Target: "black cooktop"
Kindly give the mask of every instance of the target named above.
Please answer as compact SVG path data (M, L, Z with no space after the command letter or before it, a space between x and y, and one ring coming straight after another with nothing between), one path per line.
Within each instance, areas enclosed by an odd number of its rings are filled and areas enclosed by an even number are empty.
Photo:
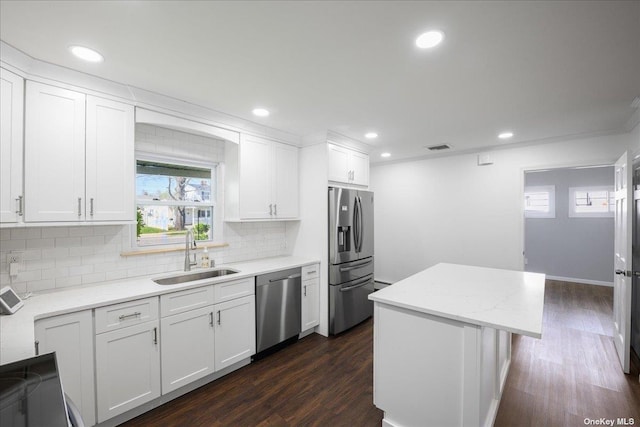
M54 352L8 364L0 365L0 427L68 427L68 419Z

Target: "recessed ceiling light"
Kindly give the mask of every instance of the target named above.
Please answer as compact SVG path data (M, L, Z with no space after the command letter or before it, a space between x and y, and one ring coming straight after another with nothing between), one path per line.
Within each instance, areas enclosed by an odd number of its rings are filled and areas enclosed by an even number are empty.
M374 139L378 137L378 134L374 132L369 132L364 135L364 136L369 139Z
M444 33L438 30L432 30L422 34L417 38L415 42L417 47L424 49L432 48L438 45L443 41L444 37Z
M263 108L256 108L251 112L256 116L261 117L266 117L270 115L269 111Z
M503 139L509 139L514 136L513 132L507 131L505 132L503 132L498 135L498 138Z
M104 61L104 57L101 54L94 50L86 47L74 45L69 47L70 51L77 57L86 61L95 63Z
M392 155L388 152L384 152L383 154L382 152L380 156L384 158L387 158L391 156Z

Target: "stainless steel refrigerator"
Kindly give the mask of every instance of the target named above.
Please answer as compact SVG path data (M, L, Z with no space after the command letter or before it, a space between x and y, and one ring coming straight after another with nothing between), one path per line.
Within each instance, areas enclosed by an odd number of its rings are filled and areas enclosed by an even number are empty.
M374 291L374 244L373 209L374 197L373 192L341 188L329 187L329 333L333 335L348 329L372 316L373 312L373 305L367 296Z

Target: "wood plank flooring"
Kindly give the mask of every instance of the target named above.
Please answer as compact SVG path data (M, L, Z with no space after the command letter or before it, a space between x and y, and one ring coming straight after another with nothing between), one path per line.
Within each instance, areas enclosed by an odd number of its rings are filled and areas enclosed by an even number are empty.
M632 374L626 376L622 373L613 342L612 312L613 288L546 280L543 328L543 338L538 340L527 337L514 335L511 367L496 420L495 426L584 426L586 419L615 419L619 417L634 418L635 425L640 424L640 387L637 362L633 364Z
M276 353L126 423L127 427L170 426L258 426L262 427L279 426L380 426L383 413L373 405L372 330L373 321L369 320L344 334L328 339L314 334ZM543 340L514 335L512 363L495 426L585 426L584 419L633 417L635 425L640 424L640 386L636 364L632 375L623 375L620 369L611 336L612 288L547 281L545 299Z

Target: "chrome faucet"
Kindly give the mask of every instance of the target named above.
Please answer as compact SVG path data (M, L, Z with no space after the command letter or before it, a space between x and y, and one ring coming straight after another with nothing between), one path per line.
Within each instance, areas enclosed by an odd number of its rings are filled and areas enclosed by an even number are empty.
M190 271L192 266L196 266L195 253L194 254L194 259L192 262L190 256L191 244L193 244L193 248L196 249L196 244L194 236L192 230L188 229L185 238L185 254L184 267L184 271Z

